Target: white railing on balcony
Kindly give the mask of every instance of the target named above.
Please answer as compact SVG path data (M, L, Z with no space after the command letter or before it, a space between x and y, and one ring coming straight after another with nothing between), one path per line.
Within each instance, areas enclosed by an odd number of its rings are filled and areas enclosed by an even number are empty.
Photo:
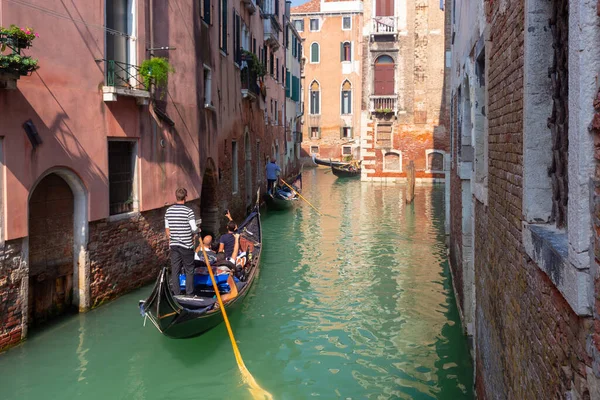
M379 17L373 17L373 33L386 34L397 33L396 24L396 18L391 16Z
M397 95L387 95L381 96L370 96L370 112L392 112L395 114L397 111Z
M264 40L268 42L272 45L279 46L279 31L278 27L271 17L263 20L264 22Z

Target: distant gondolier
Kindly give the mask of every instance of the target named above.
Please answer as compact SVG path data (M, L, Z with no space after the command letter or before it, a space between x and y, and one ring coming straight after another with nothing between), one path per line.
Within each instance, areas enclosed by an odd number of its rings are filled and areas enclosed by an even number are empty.
M266 165L266 174L268 185L268 193L272 193L272 190L274 185L278 178L278 175L281 171L280 167L276 164L276 159L272 156L271 161L271 162Z
M192 295L194 290L193 281L194 260L193 237L199 230L196 224L193 210L185 205L187 195L187 191L184 187L176 190L176 203L167 209L165 216L165 223L166 233L169 241L171 256L171 288L174 294L180 294L179 283L179 275L182 269L185 271L186 279L186 295Z

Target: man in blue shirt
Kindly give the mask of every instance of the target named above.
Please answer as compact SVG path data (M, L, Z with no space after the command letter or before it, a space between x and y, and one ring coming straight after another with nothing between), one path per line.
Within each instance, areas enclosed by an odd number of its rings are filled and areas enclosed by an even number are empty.
M268 193L270 194L272 191L275 182L277 181L278 177L278 173L282 171L281 170L280 168L276 163L276 159L272 156L271 161L271 162L266 165L266 174L268 185Z

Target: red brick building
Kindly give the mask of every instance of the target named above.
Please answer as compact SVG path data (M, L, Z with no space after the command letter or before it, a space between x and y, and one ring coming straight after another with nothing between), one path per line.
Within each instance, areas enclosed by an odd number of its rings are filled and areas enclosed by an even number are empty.
M189 204L202 219L202 230L216 233L224 222L222 215L229 207L237 219L242 217L264 183L265 158L273 156L290 161L289 171L297 160L288 157L284 121L298 116L286 116L284 27L286 3L282 0L250 1L210 0L180 3L176 9L163 1L103 0L78 0L67 3L53 0L42 2L0 2L0 13L3 25L33 26L39 35L29 46L6 33L0 34L3 45L2 62L14 52L37 59L40 67L29 76L20 76L33 61L19 61L19 65L0 68L0 325L0 350L25 339L28 329L71 309L85 311L153 280L160 267L168 261L163 219L165 207L173 202L176 187L187 187ZM167 58L173 69L163 86L146 86L140 64L154 56ZM268 67L263 78L250 66L257 61Z
M564 1L510 0L477 4L459 0L445 5L452 27L451 81L452 105L450 204L448 221L451 270L465 329L472 338L478 399L600 399L600 339L598 267L600 249L598 240L600 191L597 149L600 117L596 114L600 56L597 39L600 35L600 18L596 13L596 4Z

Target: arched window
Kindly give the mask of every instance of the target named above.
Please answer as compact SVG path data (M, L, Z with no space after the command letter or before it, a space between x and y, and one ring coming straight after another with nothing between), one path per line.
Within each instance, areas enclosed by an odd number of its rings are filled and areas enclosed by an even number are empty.
M318 82L314 81L313 81L310 86L310 114L313 115L319 115L320 113L320 86Z
M376 59L375 63L374 84L374 95L393 95L395 88L394 74L395 68L394 61L389 55L382 55Z
M320 61L320 53L319 44L315 42L311 44L311 63L319 63Z
M341 114L352 114L352 90L351 92L352 87L350 82L347 80L342 84L341 97Z
M342 42L341 44L340 53L341 61L351 61L352 59L352 47L350 42Z

